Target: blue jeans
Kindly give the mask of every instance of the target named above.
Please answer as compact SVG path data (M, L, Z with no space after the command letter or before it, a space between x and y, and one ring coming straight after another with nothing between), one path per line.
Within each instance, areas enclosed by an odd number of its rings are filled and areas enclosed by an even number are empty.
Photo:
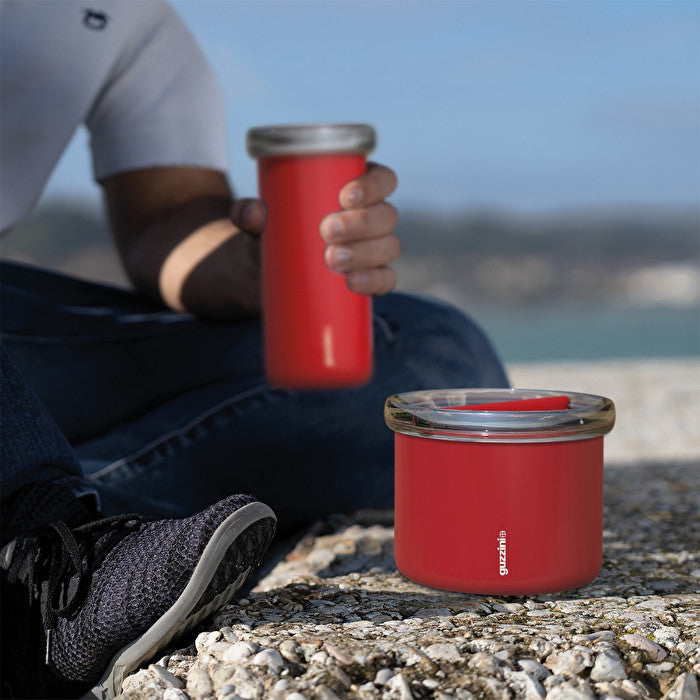
M375 373L364 387L342 390L305 392L273 389L263 379L261 326L258 320L223 322L173 312L134 293L15 264L2 263L2 336L7 353L38 397L35 403L13 402L2 428L14 432L10 455L4 455L0 484L4 500L20 485L43 479L69 479L78 495L97 491L105 514L128 511L163 517L183 517L232 493L251 492L277 512L281 531L290 531L324 515L366 507L391 507L393 496L393 435L383 422L383 402L390 394L424 388L507 386L505 371L486 337L472 321L456 309L440 302L397 293L374 299ZM55 459L34 455L30 447L38 438ZM12 366L9 391L18 392L18 378ZM28 422L22 408L29 403L34 419ZM59 429L73 448L74 454L57 434Z

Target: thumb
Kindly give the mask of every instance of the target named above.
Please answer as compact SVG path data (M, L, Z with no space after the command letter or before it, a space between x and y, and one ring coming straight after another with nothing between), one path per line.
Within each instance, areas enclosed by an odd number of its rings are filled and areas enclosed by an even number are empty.
M241 198L235 200L230 209L230 217L234 224L241 230L247 233L257 236L263 232L267 217L267 205L263 200L251 198Z

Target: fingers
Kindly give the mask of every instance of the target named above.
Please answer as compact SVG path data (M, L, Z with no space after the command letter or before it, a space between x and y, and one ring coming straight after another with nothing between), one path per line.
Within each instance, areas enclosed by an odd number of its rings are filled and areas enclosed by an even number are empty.
M385 166L370 162L367 166L365 173L349 183L342 188L339 197L340 205L345 209L357 208L377 203L389 197L397 187L398 181L396 174L390 169Z
M400 251L400 242L396 236L391 235L375 239L344 245L331 245L326 248L325 255L325 260L328 267L337 272L344 273L375 268L382 268L398 258Z
M383 201L366 208L348 210L331 214L322 221L320 227L321 234L325 241L330 244L345 243L391 235L398 221L398 216L394 207L388 203Z
M362 294L373 296L378 296L386 294L394 288L397 280L395 272L388 267L365 270L361 270L348 273L346 280L347 287L352 291Z
M230 217L234 224L241 230L254 235L260 235L263 231L267 218L267 205L263 200L251 198L241 198L235 200L230 209Z
M352 291L369 295L382 295L390 291L396 285L396 274L387 266L400 255L400 243L394 232L398 219L396 209L384 200L393 193L397 185L397 177L391 169L375 163L368 163L366 172L344 186L338 195L342 210L328 215L321 223L319 232L328 245L325 252L325 262L330 269L346 275L346 284ZM257 236L262 233L267 219L267 205L260 199L242 198L235 201L231 207L230 216L234 224L243 231Z
M343 187L338 198L343 210L329 215L321 223L319 232L328 245L325 252L325 260L328 267L337 272L346 274L346 284L351 291L371 295L382 295L390 291L396 285L396 274L387 266L400 255L400 243L394 232L398 219L396 209L384 200L393 193L397 185L397 177L390 168L369 162L365 173Z

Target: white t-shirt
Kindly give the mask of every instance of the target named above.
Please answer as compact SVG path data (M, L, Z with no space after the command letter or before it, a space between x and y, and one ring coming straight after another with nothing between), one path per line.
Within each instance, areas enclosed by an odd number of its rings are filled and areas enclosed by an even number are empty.
M85 123L90 133L94 175L97 180L120 172L154 166L181 165L227 170L226 133L222 95L206 59L181 19L165 0L1 0L0 15L0 231L6 231L20 221L34 206L59 158L78 126Z

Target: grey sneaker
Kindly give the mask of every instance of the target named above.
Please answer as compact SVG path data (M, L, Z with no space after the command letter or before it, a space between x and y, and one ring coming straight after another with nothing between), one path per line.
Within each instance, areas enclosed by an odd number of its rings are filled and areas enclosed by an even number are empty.
M119 693L123 678L173 640L228 603L253 569L260 563L274 535L276 519L272 509L248 496L232 496L189 518L177 520L148 520L135 516L120 516L94 521L72 529L58 521L29 536L13 540L0 551L3 617L2 653L3 691L19 698L60 697L112 698Z

